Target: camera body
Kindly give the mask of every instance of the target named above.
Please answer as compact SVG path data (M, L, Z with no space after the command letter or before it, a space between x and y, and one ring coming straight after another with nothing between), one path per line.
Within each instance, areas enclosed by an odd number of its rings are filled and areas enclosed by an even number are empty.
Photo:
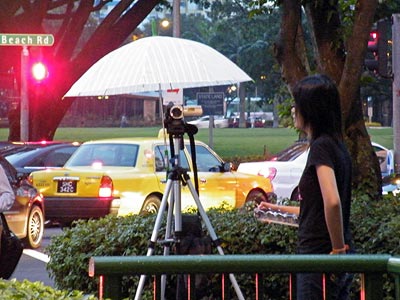
M193 106L185 107L181 105L174 105L171 101L167 106L165 114L164 124L168 134L175 135L183 135L187 130L188 125L184 121L184 117L193 117L200 116L204 113L201 106Z

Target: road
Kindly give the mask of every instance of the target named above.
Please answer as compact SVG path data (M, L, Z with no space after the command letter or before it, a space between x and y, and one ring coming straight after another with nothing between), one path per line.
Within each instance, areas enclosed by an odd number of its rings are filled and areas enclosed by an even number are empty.
M18 281L22 281L25 279L34 282L38 281L43 282L47 286L55 287L54 281L50 278L48 273L46 269L46 265L48 261L48 256L44 252L44 250L49 243L52 236L57 235L61 233L61 229L57 227L51 227L45 229L42 243L41 247L35 250L29 249L24 249L23 255L22 255L17 267L12 276L12 278L16 278Z

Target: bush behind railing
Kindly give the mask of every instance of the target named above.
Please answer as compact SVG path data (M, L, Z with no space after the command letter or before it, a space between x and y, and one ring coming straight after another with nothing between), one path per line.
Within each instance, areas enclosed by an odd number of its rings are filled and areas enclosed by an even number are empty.
M77 289L88 293L95 294L98 288L98 280L88 277L88 263L91 256L146 255L149 241L155 224L155 215L149 216L130 216L121 218L109 216L99 220L81 221L75 223L73 227L64 231L61 235L53 237L47 251L51 258L47 267L58 288L67 289ZM275 224L267 225L256 220L251 210L232 210L222 207L206 212L217 235L222 241L222 245L225 254L294 254L296 246L296 228ZM359 254L384 254L398 255L400 251L400 202L398 198L391 196L387 196L382 200L370 203L362 197L354 197L351 220L353 228L355 244ZM288 274L266 274L263 293L268 295L268 299L274 299L279 300L288 298ZM254 299L254 275L246 274L235 275L241 289L248 299ZM214 276L210 280L209 299L218 299L220 294L220 282L217 283L218 278ZM124 289L126 293L133 294L138 282L139 276L125 277L124 278ZM389 275L384 287L385 293L385 299L394 299L394 288L392 279ZM165 232L165 224L162 224L158 237L162 239ZM162 246L157 243L155 255L162 255ZM174 281L168 283L169 290L174 290ZM357 279L352 292L357 293L358 288ZM147 288L142 298L147 299L148 292ZM217 253L214 246L212 252Z

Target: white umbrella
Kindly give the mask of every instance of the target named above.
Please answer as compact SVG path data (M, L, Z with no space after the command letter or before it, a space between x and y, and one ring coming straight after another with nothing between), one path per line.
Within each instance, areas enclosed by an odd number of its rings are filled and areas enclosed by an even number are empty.
M111 95L164 90L182 88L211 86L235 84L239 82L252 81L250 77L234 63L217 51L207 45L193 41L174 37L154 36L137 40L112 51L97 62L77 81L65 95L65 97Z

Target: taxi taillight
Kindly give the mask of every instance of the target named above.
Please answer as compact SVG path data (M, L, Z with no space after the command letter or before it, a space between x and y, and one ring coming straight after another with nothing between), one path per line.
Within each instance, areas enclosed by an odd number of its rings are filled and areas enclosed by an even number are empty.
M108 176L103 176L101 179L99 190L99 197L111 197L113 193L113 183L112 179Z

